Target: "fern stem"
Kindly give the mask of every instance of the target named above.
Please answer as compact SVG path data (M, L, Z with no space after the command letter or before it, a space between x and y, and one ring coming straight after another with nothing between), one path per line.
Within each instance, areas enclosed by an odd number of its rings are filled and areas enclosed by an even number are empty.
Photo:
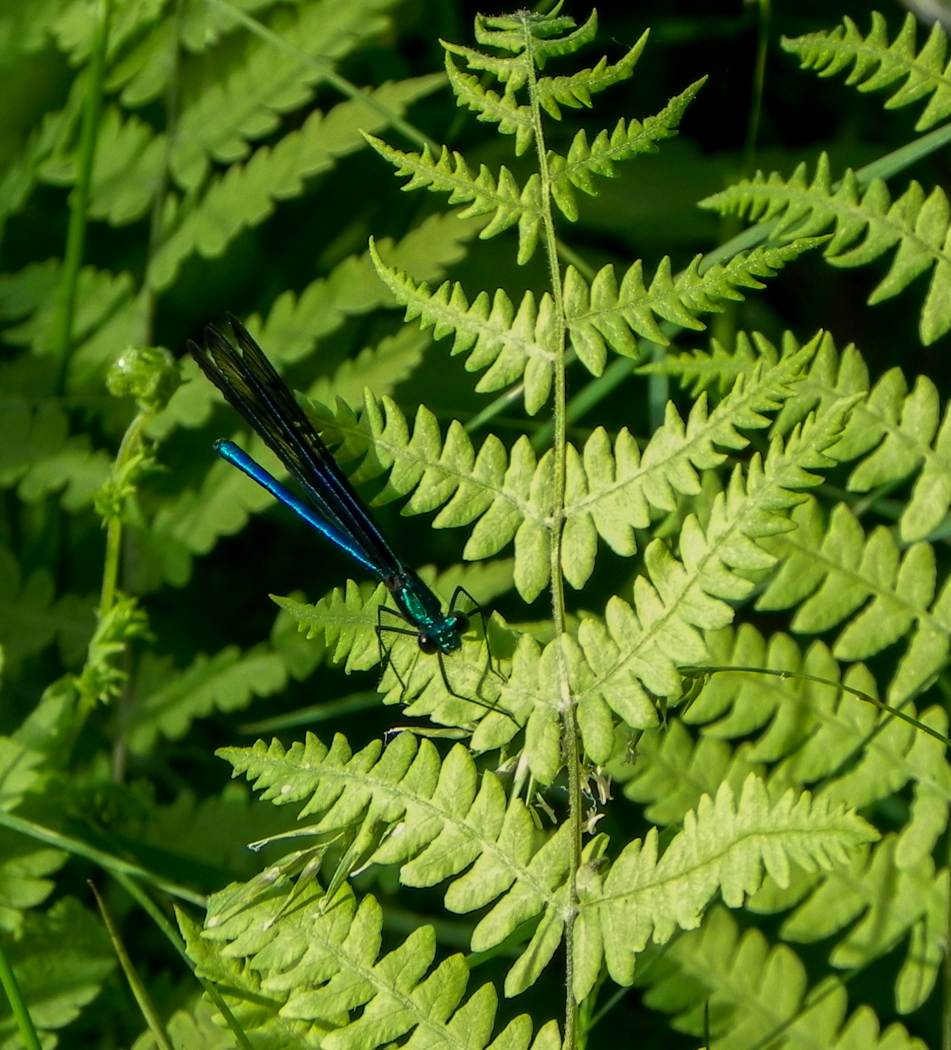
M207 4L228 12L231 17L261 39L293 58L319 71L322 79L348 98L362 102L379 113L395 129L401 132L409 141L418 146L427 146L438 156L440 148L438 144L401 117L390 107L367 95L351 82L337 73L330 62L309 54L275 33L262 23L225 0L206 0Z
M154 874L146 869L89 845L84 842L7 812L0 810L0 825L31 838L90 861L111 872L120 872L149 883L165 893L201 908L207 908L204 896Z
M874 706L934 738L946 747L951 747L951 738L923 722L870 694L841 682L819 676L798 672L777 669L761 668L733 665L724 666L686 666L679 669L684 676L700 676L728 672L738 672L764 675L825 685L850 694L861 700Z
M100 622L111 610L115 601L120 564L123 522L119 515L110 517L107 526L107 537L103 576L98 615ZM139 450L143 427L153 413L139 411L123 436L113 470L114 476L120 476L128 462Z
M90 59L86 73L84 110L77 157L76 181L70 197L70 214L54 335L54 351L58 364L57 391L61 395L64 389L70 350L79 276L84 251L87 213L102 101L102 92L112 1L98 0L95 28Z
M0 982L7 996L21 1039L28 1050L41 1050L41 1044L37 1033L14 972L3 950L2 943L0 943Z
M562 557L566 496L567 460L566 323L558 246L551 206L552 187L537 87L532 35L526 19L523 23L528 76L527 83L540 181L540 205L553 302L555 342L553 372L553 478L550 567L552 611L557 657L559 696L568 779L570 840L572 853L570 870L567 914L565 918L566 984L565 1022L563 1048L573 1050L578 1039L578 1007L574 993L575 973L574 928L579 906L576 878L581 865L582 806L580 738L564 646L567 630Z

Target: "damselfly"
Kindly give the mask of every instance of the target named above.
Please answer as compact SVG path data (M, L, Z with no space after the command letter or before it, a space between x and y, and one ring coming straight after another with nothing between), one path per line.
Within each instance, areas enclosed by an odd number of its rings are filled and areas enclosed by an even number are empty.
M388 632L414 636L422 653L438 655L445 688L459 699L470 699L452 690L441 659L458 651L470 626L469 616L454 608L461 594L467 596L481 616L481 608L462 587L457 587L446 614L434 592L392 550L344 473L264 353L240 322L228 315L237 343L236 349L215 326L205 327L205 348L189 340L187 347L204 373L279 458L304 491L304 500L297 497L233 442L219 439L214 446L217 453L251 478L385 585L396 606L396 610L381 606L378 611L377 635ZM406 627L391 626L380 621L384 612L404 623Z

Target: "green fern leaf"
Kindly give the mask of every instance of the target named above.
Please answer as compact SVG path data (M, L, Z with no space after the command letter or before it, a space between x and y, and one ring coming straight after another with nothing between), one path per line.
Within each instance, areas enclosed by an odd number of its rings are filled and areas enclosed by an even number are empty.
M167 87L169 74L172 66L168 58L178 43L175 35L177 26L175 20L160 17L139 40L127 47L121 57L112 63L106 75L105 90L110 93L122 90L119 99L123 107L131 109L141 107L158 98ZM191 18L195 18L195 11L190 11Z
M158 185L165 152L165 135L153 133L148 125L133 115L124 121L118 108L112 105L103 115L99 125L88 214L90 218L107 220L112 226L121 226L139 219L148 209ZM58 154L40 168L41 180L57 185L73 185L76 177L76 153Z
M491 16L477 15L474 24L475 38L479 44L513 52L518 55L524 51L528 57L534 60L538 68L543 68L548 58L563 56L574 53L593 40L597 31L597 14L594 10L586 22L579 29L571 16L560 16L555 12L544 14L523 11L511 15Z
M22 935L25 916L30 908L34 908L45 900L55 888L55 883L47 877L61 869L69 857L64 851L50 848L37 848L35 841L5 830L0 837L0 932L12 934L18 937ZM6 737L0 740L0 764L6 765L6 757L3 753Z
M659 114L647 118L643 123L633 118L626 124L622 117L610 134L605 130L600 131L589 146L585 130L578 131L565 158L549 150L549 168L552 179L551 188L552 198L569 221L577 221L578 210L572 186L592 196L598 194L591 177L595 174L615 178L614 164L645 153L657 152L656 143L672 137L687 107L706 81L703 77L673 99Z
M572 108L591 107L591 95L613 86L629 78L646 45L650 30L646 30L623 58L615 64L608 64L606 57L602 57L594 68L584 69L568 76L546 77L539 78L535 88L535 97L539 105L555 119L561 119L560 104Z
M421 153L405 153L368 134L367 141L383 157L395 166L398 174L412 176L403 190L427 188L434 192L450 193L449 203L472 202L459 215L464 218L485 215L493 216L480 234L480 239L488 239L517 224L519 233L518 263L523 265L532 257L540 235L542 217L540 182L537 173L530 176L524 187L520 188L508 168L501 166L497 180L485 165L481 165L478 176L473 177L462 155L443 146L439 159L434 158L427 145Z
M785 537L772 539L767 546L784 562L756 605L763 610L800 606L792 622L793 630L808 633L828 630L848 620L832 651L841 660L863 660L911 633L908 645L889 688L889 703L901 703L931 679L943 663L950 647L946 607L951 598L951 587L943 586L935 602L935 565L933 548L924 542L913 545L902 558L889 531L880 526L867 538L850 509L840 504L833 511L827 527L816 501L808 500L792 514L797 529Z
M248 58L223 78L216 79L192 104L184 109L178 122L170 159L171 170L180 187L192 193L206 180L211 160L228 164L245 158L249 152L248 141L268 136L278 127L280 114L300 109L313 98L315 84L325 77L321 67L301 59L295 60L269 42L253 41ZM319 3L301 7L295 20L280 33L283 41L326 64L328 70L364 43L386 29L388 21L380 12L393 5L393 0L359 0L355 3Z
M64 897L44 914L31 913L26 917L22 938L4 948L16 976L23 998L36 1028L43 1035L45 1045L54 1046L56 1041L54 1033L74 1020L85 1006L97 996L104 980L113 969L115 960L108 937L98 920L73 897ZM0 1033L11 1046L18 1030L5 997L0 1005Z
M830 338L826 340L810 367L810 375L796 396L809 405L838 396L862 393L867 397L857 406L841 438L829 454L841 462L859 459L846 484L850 491L867 492L876 487L902 480L919 470L910 499L901 510L900 535L906 544L925 539L941 524L951 505L951 483L948 464L949 415L941 419L939 392L925 375L918 378L910 394L900 369L889 369L872 388L865 364L853 346L838 354ZM784 407L784 413L796 410L795 399Z
M900 369L890 369L872 388L866 364L853 345L839 353L830 335L823 335L807 374L784 403L773 432L783 434L817 406L844 397L864 395L851 414L841 438L827 453L839 462L859 460L847 482L848 491L867 492L879 486L895 483L920 470L909 501L902 507L900 519L901 538L906 544L927 538L941 523L951 507L951 483L946 462L950 414L941 419L939 395L931 380L921 375L910 394ZM716 343L711 355L699 351L666 357L663 362L643 367L640 371L677 376L684 384L693 382L695 391L712 386L728 389L737 377L754 368L760 359L772 365L777 352L764 338L753 335L753 341L741 334L731 355Z
M701 929L684 934L664 952L665 967L646 967L641 983L648 986L644 1000L651 1008L678 1015L674 1026L699 1037L703 1034L705 1009L709 1009L711 1034L722 1047L737 1048L760 1044L792 1047L817 1044L835 1050L849 1050L860 1046L869 1050L926 1050L925 1044L896 1023L883 1032L875 1012L867 1005L860 1006L846 1019L849 999L845 985L833 976L810 989L805 965L787 945L771 947L760 930L753 928L741 933L732 915L719 905L711 910Z
M502 95L482 86L478 78L459 69L451 57L452 53L460 53L461 49L446 46L445 67L450 85L456 97L457 105L464 106L478 113L477 120L497 124L500 134L516 134L515 152L518 157L530 147L534 138L534 127L531 107L518 102L513 87L517 80L510 80L508 88Z
M54 883L46 877L60 869L69 857L64 851L53 848L39 848L34 840L6 830L0 836L0 931L20 936L26 911L45 901L54 888ZM28 731L24 734L21 728L13 737L0 736L0 810L11 811L19 807L26 796L41 787L46 756L39 741Z
M405 320L409 321L419 317L422 329L434 325L434 339L455 331L452 354L471 352L466 364L468 371L489 367L475 389L481 391L495 390L511 384L524 375L526 410L532 415L545 403L550 392L554 359L551 297L546 293L538 304L531 290L525 293L517 312L507 294L501 289L496 292L492 303L483 291L470 307L460 283L446 282L433 294L425 282L416 282L406 274L385 265L371 240L371 255L379 276L397 300L406 306Z
M65 595L54 603L54 582L47 568L37 568L24 580L14 555L4 546L0 544L0 639L7 661L19 660L42 651L55 640L59 641L66 662L72 664L77 648L83 649L89 640L94 626L90 604L73 595Z
M245 165L234 164L223 177L212 177L200 201L184 215L153 258L148 275L149 286L159 291L171 284L185 258L196 252L207 258L217 258L244 227L258 225L274 211L275 201L301 195L305 178L334 167L337 159L362 147L361 129L380 130L388 121L364 97L340 103L326 115L315 110L300 129L290 132L272 148L265 146L257 150ZM431 92L442 82L442 76L425 76L383 86L369 93L373 100L400 116L411 102Z
M263 644L242 654L236 646L229 646L210 658L200 654L185 671L176 672L168 660L163 661L145 654L136 678L136 696L127 724L127 737L130 749L135 753L144 754L152 750L159 735L175 740L185 735L194 719L206 717L215 710L230 711L244 709L255 696L270 696L286 686L286 673L282 659Z
M853 171L847 171L837 188L832 185L827 155L822 154L812 183L807 183L805 163L800 165L788 182L775 173L766 178L760 171L753 180L745 180L700 202L700 206L726 213L747 214L759 221L779 221L774 235L812 236L835 224L835 233L824 254L832 265L845 267L864 266L898 244L898 248L888 273L867 300L872 305L897 295L922 273L934 270L920 318L920 337L928 345L951 329L951 296L948 282L951 275L951 258L944 249L951 224L951 207L943 190L938 186L927 196L918 182L912 182L904 194L892 204L885 181L874 178L863 192Z
M486 677L486 652L483 638L464 637L462 649L445 668L454 689L449 693L438 661L422 657L415 639L397 636L395 641L386 641L386 670L379 686L384 704L406 704L405 714L410 717L428 717L440 724L471 729L480 718L497 706L499 687ZM381 641L377 635L380 608L388 604L389 592L384 586L359 585L349 580L344 591L338 588L312 606L293 599L271 596L285 614L297 623L299 631L318 641L321 649L308 660L322 658L325 652L329 661L343 664L346 672L373 668L381 659ZM420 568L420 577L444 600L460 585L486 602L512 587L511 562L501 561L489 565L457 566L437 576L431 567ZM495 715L507 725L507 736L494 722L491 727L492 739L509 740L517 730L517 715L507 709Z
M721 783L727 783L735 795L739 794L746 779L751 773L763 777L764 765L753 761L748 749L741 746L733 752L726 743L706 733L695 743L680 719L671 719L667 726L645 731L638 740L636 765L632 766L611 767L616 779L624 780L624 796L645 805L644 815L653 823L662 826L682 823L687 811L697 806L702 795L714 795Z
M211 898L203 939L194 928L183 924L189 951L204 972L217 978L229 975L222 985L244 1030L281 1047L311 1046L315 1040L329 1050L373 1050L413 1032L412 1041L447 1050L462 1043L477 1050L554 1050L560 1045L557 1029L552 1023L540 1029L534 1041L528 1015L517 1016L492 1040L498 999L492 984L483 985L464 1003L468 972L461 955L451 956L433 968L436 942L431 927L420 927L391 952L379 958L382 910L374 899L367 895L358 907L349 888L344 886L330 903L311 884L290 912L280 915L281 901L272 899L236 912L228 890ZM227 946L227 958L209 949L209 941ZM253 993L231 998L234 990ZM360 1017L350 1021L350 1012L360 1010ZM300 950L305 941L313 950ZM254 928L266 932L249 936ZM261 978L266 994L259 994Z
M310 830L316 833L347 828L362 829L358 840L367 843L364 863L400 864L402 883L414 886L430 886L468 871L450 885L445 898L448 909L463 913L483 908L508 890L508 894L477 924L471 945L474 951L486 950L503 941L518 925L542 913L556 918L562 914L568 859L563 832L543 844L525 806L517 799L508 806L499 780L487 771L480 781L472 758L462 746L455 746L442 764L432 743L402 732L383 751L378 741L354 756L339 734L329 750L312 735L286 752L276 740L268 746L260 742L250 749L223 749L220 754L264 792L263 797L280 805L308 800L301 814L317 820ZM525 954L536 962L539 958L535 939ZM399 833L379 836L379 831L399 824ZM544 966L557 946L559 936L540 965Z
M841 428L842 412L835 409L823 418L808 421L802 430L794 433L785 447L775 441L765 463L752 462L748 481L735 471L727 492L717 496L706 530L691 516L685 520L680 540L682 561L678 561L658 538L645 551L646 576L636 577L633 608L617 596L609 601L604 618L590 617L580 624L578 638L593 676L578 697L583 704L586 697L602 696L604 702L633 727L645 727L655 722L642 719L648 703L644 687L656 696L679 697L682 688L677 665L706 663L706 646L699 630L719 629L730 623L734 614L725 599L734 601L747 595L754 586L744 574L769 567L776 554L771 553L775 540L766 545L767 538L790 530L786 512L803 498L794 490L816 484L818 478L812 471L830 462L820 450L833 442Z
M821 883L784 923L780 934L787 940L809 944L849 928L847 934L832 948L830 964L852 971L887 953L914 931L913 943L919 953L907 957L895 984L902 1013L918 1009L933 989L943 955L940 918L947 913L948 869L936 874L931 856L908 869L896 863L896 836L889 836L868 854L859 854L848 868L827 873Z
M804 793L798 796L792 791L771 803L762 782L751 774L738 801L727 784L722 784L713 800L703 795L696 813L687 815L683 829L658 859L656 830L627 846L603 880L586 887L582 900L582 922L598 924L608 971L614 980L624 986L633 983L635 959L652 936L657 945L669 940L677 926L687 930L696 927L710 898L719 889L727 906L737 907L760 886L765 868L782 885L787 879L791 860L808 870L844 863L853 849L878 837L878 833L855 814ZM579 1000L589 989L574 989Z
M817 70L820 76L829 77L852 67L846 82L864 92L886 89L903 80L902 84L885 103L886 109L895 109L929 97L928 105L916 124L916 130L925 131L951 114L951 76L945 62L947 37L939 21L935 21L926 44L915 56L917 22L912 14L907 14L903 26L893 43L889 45L887 21L880 13L873 10L871 31L865 39L851 17L844 17L843 24L830 31L811 33L798 38L782 40L782 49L799 57L802 67Z
M671 275L669 258L662 259L648 289L644 285L642 264L639 260L629 268L618 287L613 266L604 267L589 285L572 265L567 268L565 278L565 309L573 347L592 374L601 375L609 346L625 356L637 357L637 344L630 331L663 346L670 342L655 320L655 315L685 328L701 330L705 327L697 318L702 313L721 311L727 302L743 300L739 288L760 288L765 286L756 278L772 276L786 264L821 242L818 238L800 238L782 247L766 246L739 254L726 263L719 263L700 272L702 256L696 256L688 267L675 276ZM644 371L661 371L663 364L644 367Z
M208 1000L201 999L191 1008L177 1009L169 1019L166 1026L166 1032L173 1045L191 1050L233 1050L235 1043L235 1037L229 1029L215 1023L216 1011ZM131 1050L165 1050L156 1043L154 1035L146 1029L132 1045Z
M379 404L368 396L359 422L348 408L338 405L334 418L323 405L308 404L327 443L339 445L336 454L341 461L363 458L353 478L362 482L390 470L389 482L377 498L378 503L413 492L404 512L415 513L443 508L434 521L436 528L476 523L464 554L468 560L493 556L514 538L516 554L515 579L521 595L532 601L547 584L549 570L547 526L550 457L538 462L528 440L518 440L507 456L498 440L490 436L477 454L461 426L452 425L444 443L433 415L421 407L412 434L403 415L388 397ZM570 584L581 587L593 568L598 534L619 553L630 557L635 551L633 530L650 524L650 506L673 511L676 492L696 494L701 487L695 470L707 470L724 462L716 446L741 448L747 443L735 427L759 428L769 424L763 412L778 407L816 349L817 339L801 348L792 343L774 368L756 371L709 415L703 398L696 403L685 426L671 403L664 426L656 431L643 454L627 431L622 431L612 452L605 432L597 429L580 454L570 448L563 567ZM853 400L840 399L823 415L822 424L809 430L809 441L832 443ZM795 470L788 480L794 486L815 484L815 476ZM795 447L816 466L831 464L827 458L816 459L799 437Z

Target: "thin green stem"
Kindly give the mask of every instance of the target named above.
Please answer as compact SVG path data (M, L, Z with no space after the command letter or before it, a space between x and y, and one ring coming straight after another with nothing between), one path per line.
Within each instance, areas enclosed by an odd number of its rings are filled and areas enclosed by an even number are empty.
M878 708L934 738L946 747L951 747L951 738L923 722L890 705L869 693L835 680L799 672L734 665L724 666L685 666L680 669L683 675L711 675L716 673L737 672L756 674L815 683L828 686L849 694Z
M0 981L11 1007L11 1011L16 1022L20 1036L27 1050L42 1050L40 1041L14 972L3 950L2 942L0 942Z
M770 19L770 0L747 0L758 5L758 23L757 51L754 71L746 138L743 159L743 176L752 175L755 163L756 147L761 116L765 77L765 70L768 47Z
M557 652L557 675L568 779L569 807L572 852L567 914L565 918L566 974L564 1050L575 1050L578 1032L578 1005L574 996L575 970L574 929L579 906L576 880L581 864L582 813L580 740L564 645L567 637L567 622L562 564L567 478L567 423L566 352L567 332L558 246L551 207L552 183L537 91L536 72L533 57L533 39L527 21L524 26L527 81L541 189L540 195L544 244L548 263L553 305L555 338L553 370L553 461L550 566L552 613Z
M355 85L338 74L330 62L309 54L283 38L226 0L205 0L208 4L228 12L230 16L260 38L294 59L319 71L321 78L345 96L362 102L379 113L395 129L401 132L409 141L418 146L427 146L438 155L439 145L401 117L390 107L371 96L367 95Z
M107 535L103 577L98 614L100 621L106 617L114 605L120 569L122 534L122 519L117 515L110 518L107 527ZM151 417L151 413L140 411L134 418L123 436L113 469L113 476L121 476L130 459L139 452L142 432L146 423Z
M184 942L171 923L141 887L122 872L111 872L112 876L143 909L150 917L198 980L226 1021L235 1037L240 1050L254 1050L249 1039L213 982L195 973L195 964L188 954Z
M170 43L168 85L165 97L165 140L155 193L152 201L146 271L163 243L163 229L171 156L174 145L178 114L180 61L180 43L182 14L185 0L175 0ZM151 345L157 293L146 281L141 294L146 297L141 338L142 346Z
M54 353L58 362L57 393L63 394L70 352L79 276L84 252L87 216L102 100L102 94L112 1L98 0L95 6L95 26L90 58L86 73L84 111L77 156L76 181L70 197L70 214L54 332Z
M88 860L113 873L119 872L152 885L163 892L203 909L207 906L204 896L154 874L148 870L91 846L86 843L0 809L0 825L6 828Z
M173 1050L168 1034L141 978L138 974L127 951L116 923L94 883L90 881L88 885L96 900L103 921L106 927L115 952L134 996L152 1035L161 1050Z

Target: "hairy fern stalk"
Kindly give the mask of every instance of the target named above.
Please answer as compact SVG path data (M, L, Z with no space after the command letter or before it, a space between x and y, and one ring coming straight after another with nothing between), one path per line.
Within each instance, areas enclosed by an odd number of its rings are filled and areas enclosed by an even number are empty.
M758 225L679 271L671 261L592 269L563 240L602 181L670 140L705 81L688 84L656 114L565 139L560 121L636 74L647 33L619 58L578 68L598 29L560 11L476 17L473 46L442 41L446 71L358 90L336 68L389 28L389 0L307 0L262 22L269 4L63 4L51 33L80 70L61 109L46 115L0 180L0 223L21 221L39 184L71 188L65 253L0 276L4 344L19 349L0 361L0 479L15 510L0 534L0 666L21 695L60 660L22 724L0 739L0 970L2 1046L48 1045L95 1001L118 960L147 1027L134 1046L573 1050L597 1039L596 1025L626 993L717 1050L820 1047L924 1050L913 1026L879 1016L916 1015L937 997L948 940L947 818L951 797L945 694L951 641L951 588L940 545L951 530L951 417L931 379L871 374L858 349L825 332L692 344L709 321L813 248L833 267L859 267L895 250L870 307L930 275L918 329L925 344L951 332L951 207L941 186L890 191L885 179L950 137L951 69L939 27L919 50L912 16L892 40L882 15L782 43L805 66L868 91L891 88L890 108L926 101L919 143L865 169L837 171L827 156L788 175L758 172L704 199L702 206ZM196 562L270 506L271 496L208 455L212 428L236 425L196 370L151 342L159 300L268 220L277 206L357 151L448 205L398 239L363 237L356 255L332 244L323 275L247 322L280 371L311 377L299 400L356 484L376 483L376 499L465 532L464 563L419 573L444 598L461 585L484 603L509 602L471 630L445 669L398 636L382 668L375 626L387 591L350 580L313 603L283 595L270 638L177 661L162 645L159 589L187 587ZM358 748L341 733L220 748L236 779L222 794L196 798L167 756L207 751L204 726L308 680L320 665L379 675L378 686L259 727L262 733L388 704L401 709L394 730ZM674 378L682 388L650 429L635 411L621 430L573 431L569 379L584 395L621 370L629 386ZM514 160L494 167L424 138L404 117L407 107L447 84L459 106L514 146ZM492 402L468 427L422 405L409 417L395 390L442 350L459 356ZM496 242L548 279L518 295L445 277L475 237ZM131 899L175 949L189 981L184 992L152 980L113 915ZM54 567L90 530L83 513L105 525L103 583L95 596L56 590ZM147 228L138 264L116 272L81 264L88 223ZM365 326L375 342L349 357L327 351L355 317L402 308L403 328ZM852 1000L849 981L883 960L891 967L888 1005ZM519 401L528 421L521 435L478 431ZM280 124L329 84L345 98L285 128ZM91 864L103 873L102 924L82 889ZM607 560L618 581L605 601L588 589ZM389 905L397 887L416 892L420 915ZM25 555L66 534L47 567ZM259 440L241 430L232 437L267 462ZM177 930L152 895L177 901ZM202 57L223 40L222 74ZM427 920L436 891L449 917ZM157 768L161 792L134 779ZM163 98L168 127L151 124Z

